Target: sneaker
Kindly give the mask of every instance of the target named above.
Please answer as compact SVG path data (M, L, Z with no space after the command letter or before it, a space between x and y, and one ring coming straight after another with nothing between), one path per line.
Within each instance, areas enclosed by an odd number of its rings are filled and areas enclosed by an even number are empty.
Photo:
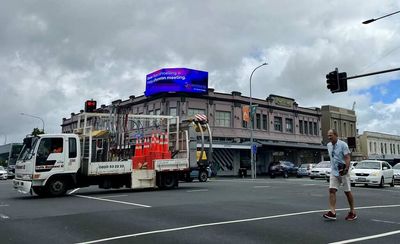
M355 213L349 212L345 219L345 220L352 221L356 219L357 219L357 215Z
M330 211L326 213L323 215L324 218L332 220L336 220L336 214L335 214Z

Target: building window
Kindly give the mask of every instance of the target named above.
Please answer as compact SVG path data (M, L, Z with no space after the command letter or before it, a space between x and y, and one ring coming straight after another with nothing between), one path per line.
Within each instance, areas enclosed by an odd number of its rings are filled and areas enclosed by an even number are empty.
M230 127L231 125L231 112L228 112L216 111L215 118L215 125L217 126L226 127Z
M337 132L337 121L334 121L334 128Z
M344 121L343 126L344 127L342 133L342 137L347 137L347 125Z
M282 117L274 117L274 127L275 131L282 131Z
M188 111L188 116L192 116L197 114L201 114L205 115L205 109L201 109L189 108Z
M385 154L387 154L387 143L384 144L385 150Z
M313 123L311 122L309 122L309 134L312 135L313 133L313 128L312 130Z
M312 123L314 124L313 129L314 127L314 135L318 135L318 131L317 122Z
M304 120L299 120L299 132L300 134L304 134L303 121Z
M374 153L377 153L377 145L375 141L374 144Z
M267 119L267 115L262 115L262 118L263 130L267 130L268 123Z
M397 148L398 150L398 154L400 154L400 145L398 143Z
M381 143L381 154L384 154L383 147L383 143Z
M242 120L242 127L244 128L248 128L248 122L244 120Z
M308 122L306 121L304 121L304 134L308 134Z
M369 151L372 152L372 142L369 142Z
M173 107L169 108L169 115L172 116L176 116L177 114L177 109L176 107ZM172 125L173 124L176 124L176 119L174 119L170 121Z
M286 128L286 132L288 132L292 133L293 131L293 119L289 118L286 118L285 121Z
M256 127L257 129L261 129L261 114L256 114Z

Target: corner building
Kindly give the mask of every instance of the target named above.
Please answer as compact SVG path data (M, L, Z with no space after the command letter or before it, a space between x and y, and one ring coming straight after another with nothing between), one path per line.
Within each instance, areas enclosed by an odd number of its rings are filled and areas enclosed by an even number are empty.
M250 98L242 95L236 91L230 93L219 93L210 88L206 94L199 94L176 92L178 93L162 93L148 97L144 96L132 96L127 100L117 100L108 105L103 105L95 111L108 113L112 110L122 114L126 113L156 115L177 115L182 119L195 114L203 114L207 116L213 133L213 153L214 163L218 171L218 175L237 175L240 168L246 168L250 176L250 124L243 120L243 108L250 105ZM290 161L297 165L304 163L317 163L321 160L326 149L322 144L321 121L321 110L317 108L306 108L298 106L294 99L275 95L270 95L265 99L252 98L253 104L257 106L253 121L254 125L253 130L254 141L257 146L256 161L258 175L267 174L270 162L285 160ZM62 124L62 133L71 133L77 125L77 115L71 112L71 118L64 118Z

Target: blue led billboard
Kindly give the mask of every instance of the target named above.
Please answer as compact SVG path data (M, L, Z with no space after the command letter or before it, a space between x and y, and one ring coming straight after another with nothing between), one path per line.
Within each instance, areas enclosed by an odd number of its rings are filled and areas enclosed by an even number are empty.
M158 93L167 92L175 92L198 93L207 93L208 89L208 72L203 71L184 68L164 68L151 73L146 76L146 85L145 96L150 96Z

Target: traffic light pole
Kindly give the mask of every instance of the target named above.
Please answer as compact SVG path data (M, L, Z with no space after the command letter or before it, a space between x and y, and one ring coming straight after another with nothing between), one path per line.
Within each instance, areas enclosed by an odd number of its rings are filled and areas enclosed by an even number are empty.
M347 80L352 79L368 76L374 75L378 74L391 72L398 71L400 70L400 68L397 68L393 69L386 70L370 73L359 75L348 77L347 76Z

